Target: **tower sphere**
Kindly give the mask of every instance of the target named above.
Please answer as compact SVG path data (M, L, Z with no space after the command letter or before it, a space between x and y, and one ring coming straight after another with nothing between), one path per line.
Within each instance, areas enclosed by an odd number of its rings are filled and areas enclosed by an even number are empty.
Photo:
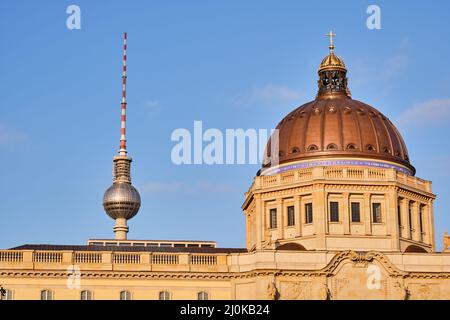
M137 213L140 207L141 203L140 195L136 189L130 184L125 182L123 183L115 183L110 187L106 191L103 198L103 205L104 209L109 216L114 219L122 218L127 220L133 218Z

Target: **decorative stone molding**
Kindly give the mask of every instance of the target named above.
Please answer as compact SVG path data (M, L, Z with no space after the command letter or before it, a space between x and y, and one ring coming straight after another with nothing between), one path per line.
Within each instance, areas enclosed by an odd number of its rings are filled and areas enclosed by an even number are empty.
M433 199L434 199L434 195L429 197L425 196L415 192L401 188L399 188L398 193L399 195L410 198L417 201L427 202Z
M372 262L374 260L378 261L386 270L389 274L391 276L397 277L406 275L406 273L396 268L394 264L383 254L379 252L375 251L363 252L357 252L350 250L344 251L336 255L324 269L321 270L327 274L327 276L333 276L339 265L341 265L345 260L349 260L356 264L362 264L366 265L368 262Z
M317 270L289 270L267 269L258 269L246 272L174 272L150 271L81 271L80 278L111 278L130 279L134 278L139 279L211 279L220 280L243 279L249 279L268 276L272 277L279 276L296 278L303 277L332 277L336 275L338 268L343 262L348 261L357 264L367 264L368 262L377 261L385 268L390 277L394 278L398 277L406 279L450 279L450 272L407 272L399 270L383 253L377 251L359 252L348 250L336 254L324 268ZM31 271L17 270L0 270L0 276L7 277L18 277L67 278L69 273L65 270L51 271L46 270L42 271L38 270Z

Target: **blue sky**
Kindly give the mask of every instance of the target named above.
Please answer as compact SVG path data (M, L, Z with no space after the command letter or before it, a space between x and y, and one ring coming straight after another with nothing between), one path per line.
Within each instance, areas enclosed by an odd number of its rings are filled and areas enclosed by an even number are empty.
M0 76L2 95L0 111L0 213L1 224L0 247L5 248L28 243L82 244L89 238L111 238L113 222L102 210L102 195L111 182L112 157L118 150L120 117L122 31L128 31L128 150L134 160L132 169L134 185L140 190L143 204L138 215L130 221L129 239L190 239L217 240L220 246L245 246L245 225L240 206L257 170L258 165L205 165L175 166L170 159L172 131L177 128L192 129L194 120L202 120L204 128L273 128L289 111L314 98L316 91L316 69L327 52L328 40L323 36L331 28L337 33L335 52L344 59L349 70L349 84L353 97L376 107L398 125L408 146L411 160L419 177L433 181L433 190L437 197L434 210L437 247L441 248L443 230L450 230L450 196L448 164L450 160L450 83L448 57L450 53L448 37L450 3L446 1L340 1L313 2L248 0L250 1L3 1L0 5L0 33L2 41ZM367 6L375 3L381 7L382 30L369 30L366 26ZM81 7L81 30L68 30L66 9L71 3Z

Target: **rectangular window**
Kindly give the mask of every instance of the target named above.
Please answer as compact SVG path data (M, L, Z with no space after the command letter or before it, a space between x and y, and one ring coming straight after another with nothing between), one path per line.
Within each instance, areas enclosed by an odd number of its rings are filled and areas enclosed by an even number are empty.
M339 220L339 203L337 202L330 202L330 221L333 222L338 222Z
M131 300L131 293L128 291L121 291L120 294L120 300Z
M163 291L159 292L159 300L170 300L170 293L166 291Z
M275 209L270 209L269 214L269 219L270 228L272 229L277 228L277 210Z
M81 291L81 300L92 300L92 292L87 290L83 290L85 291Z
M308 203L306 204L305 205L305 223L312 223L313 221L313 208L312 203Z
M42 290L41 293L41 300L53 300L53 292L48 290Z
M351 205L351 212L352 222L361 222L360 219L360 203L358 202L352 202Z
M398 224L399 228L400 227L402 226L401 213L401 207L399 204L397 207Z
M295 225L294 206L289 206L287 209L287 216L288 220L287 222L288 226L293 226Z
M372 203L372 207L373 221L375 223L381 223L382 221L381 208L381 204L379 203Z
M208 293L204 292L199 292L198 295L198 300L209 300Z
M0 300L13 300L13 298L12 291L10 290L6 290L5 289L4 294L0 294Z

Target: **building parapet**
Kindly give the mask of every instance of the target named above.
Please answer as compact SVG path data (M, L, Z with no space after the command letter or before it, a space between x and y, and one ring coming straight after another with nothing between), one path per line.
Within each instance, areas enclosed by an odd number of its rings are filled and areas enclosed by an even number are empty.
M218 254L187 253L134 252L88 251L50 251L28 250L0 250L0 269L33 269L37 270L50 269L63 269L70 266L75 265L79 266L81 270L115 270L158 271L164 269L174 269L178 271L200 271L223 272L228 271L227 254L222 253Z
M50 251L28 250L0 250L0 270L73 270L73 266L79 267L81 271L149 271L212 272L247 272L260 269L306 270L313 271L318 271L324 268L338 255L344 251L292 251L262 250L244 253L222 253L210 254L188 253L135 252L77 251ZM384 253L385 256L402 270L408 272L418 272L427 270L434 272L450 272L450 252L442 253Z
M417 189L432 193L431 182L397 171L393 168L387 169L362 167L348 166L321 166L319 167L307 168L287 171L272 175L264 175L255 177L255 180L250 189L257 189L270 187L285 186L290 183L304 183L316 180L345 180L359 182L399 182Z

